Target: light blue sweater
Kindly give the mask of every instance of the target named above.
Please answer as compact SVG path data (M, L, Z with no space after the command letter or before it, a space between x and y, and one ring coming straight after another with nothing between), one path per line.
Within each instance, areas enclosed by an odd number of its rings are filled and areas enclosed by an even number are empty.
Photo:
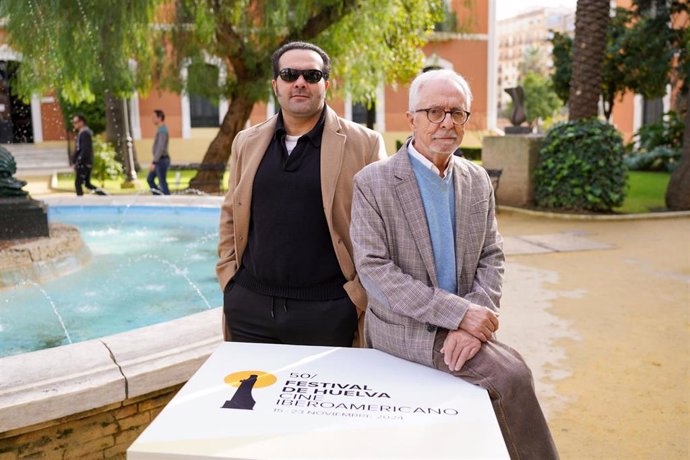
M425 211L431 239L439 287L451 293L457 293L456 261L455 252L455 188L452 174L442 179L438 174L426 167L417 159L409 155L411 165L417 181Z

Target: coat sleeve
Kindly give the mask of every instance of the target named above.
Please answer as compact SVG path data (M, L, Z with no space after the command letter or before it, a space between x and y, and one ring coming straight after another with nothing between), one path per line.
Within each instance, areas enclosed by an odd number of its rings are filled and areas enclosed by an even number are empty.
M438 288L430 286L406 273L396 264L391 255L386 228L391 223L386 221L384 214L389 203L379 204L369 183L374 179L376 171L365 171L373 173L366 175L359 174L355 177L352 212L351 236L356 267L362 284L366 290L370 300L382 305L395 313L412 318L420 322L430 324L452 330L457 329L468 307L468 303L458 296Z
M380 133L376 132L375 135L375 141L374 146L368 158L366 163L369 164L374 162L380 160L387 158L388 156L387 152L386 152L384 139Z
M221 209L219 228L219 237L218 254L219 258L216 269L219 276L220 287L223 291L228 281L220 276L223 267L237 264L235 241L234 222L233 196L236 187L239 182L240 176L238 156L239 146L240 140L238 135L234 141L231 149L230 166L230 174L228 186L228 191L225 196Z
M88 164L93 164L94 153L93 152L93 142L91 133L86 129L82 137L82 142L80 142L80 153L81 161Z
M81 132L77 132L75 144L75 150L72 159L72 165L78 165L82 162L83 152L83 147L84 137Z

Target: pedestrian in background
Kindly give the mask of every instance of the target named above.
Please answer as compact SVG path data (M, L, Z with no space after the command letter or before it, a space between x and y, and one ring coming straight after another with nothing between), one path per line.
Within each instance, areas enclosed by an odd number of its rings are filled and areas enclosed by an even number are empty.
M104 191L93 185L90 181L94 161L93 142L93 133L86 123L85 117L81 114L77 114L72 119L73 128L77 131L75 152L72 157L72 166L75 172L75 188L77 196L83 196L83 185L94 193L100 195L107 195Z
M157 130L153 146L153 160L149 167L149 173L147 177L147 181L151 190L154 195L170 195L166 178L167 172L170 166L170 159L168 147L169 141L169 133L165 121L165 113L161 110L155 110L152 117L154 125L157 126ZM158 177L158 184L154 181Z

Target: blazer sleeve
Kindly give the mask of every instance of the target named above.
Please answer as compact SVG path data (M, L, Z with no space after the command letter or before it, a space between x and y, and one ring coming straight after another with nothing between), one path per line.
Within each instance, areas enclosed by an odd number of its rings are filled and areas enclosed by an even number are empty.
M239 181L239 160L238 162L240 137L239 134L235 139L231 148L230 167L230 174L228 186L228 191L225 196L221 209L219 228L219 239L218 252L219 260L217 263L217 273L220 275L222 271L221 268L225 266L237 263L235 242L233 198L235 189ZM220 286L223 291L228 280L222 279L219 275Z
M89 164L93 164L94 153L93 152L93 142L91 133L87 129L83 134L82 142L80 142L81 158L82 162Z
M381 134L375 131L375 139L374 146L368 159L367 160L367 164L373 163L373 162L384 159L388 157L385 147L385 143L383 138Z
M385 219L383 215L385 204L379 205L372 189L361 173L355 177L352 212L351 235L356 266L360 279L370 299L396 313L426 323L452 330L457 329L467 309L467 302L460 297L444 290L430 286L406 273L393 260L388 244ZM368 180L377 172L373 171Z
M75 149L72 159L72 163L75 165L78 165L82 163L82 159L84 156L84 146L85 138L84 133L85 132L81 131L76 134Z

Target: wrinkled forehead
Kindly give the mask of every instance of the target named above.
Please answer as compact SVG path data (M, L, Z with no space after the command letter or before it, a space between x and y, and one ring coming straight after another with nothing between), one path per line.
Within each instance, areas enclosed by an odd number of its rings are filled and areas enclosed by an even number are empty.
M449 108L459 108L466 109L466 97L462 88L458 83L452 80L441 78L437 78L423 82L420 86L418 94L418 108L436 107Z

